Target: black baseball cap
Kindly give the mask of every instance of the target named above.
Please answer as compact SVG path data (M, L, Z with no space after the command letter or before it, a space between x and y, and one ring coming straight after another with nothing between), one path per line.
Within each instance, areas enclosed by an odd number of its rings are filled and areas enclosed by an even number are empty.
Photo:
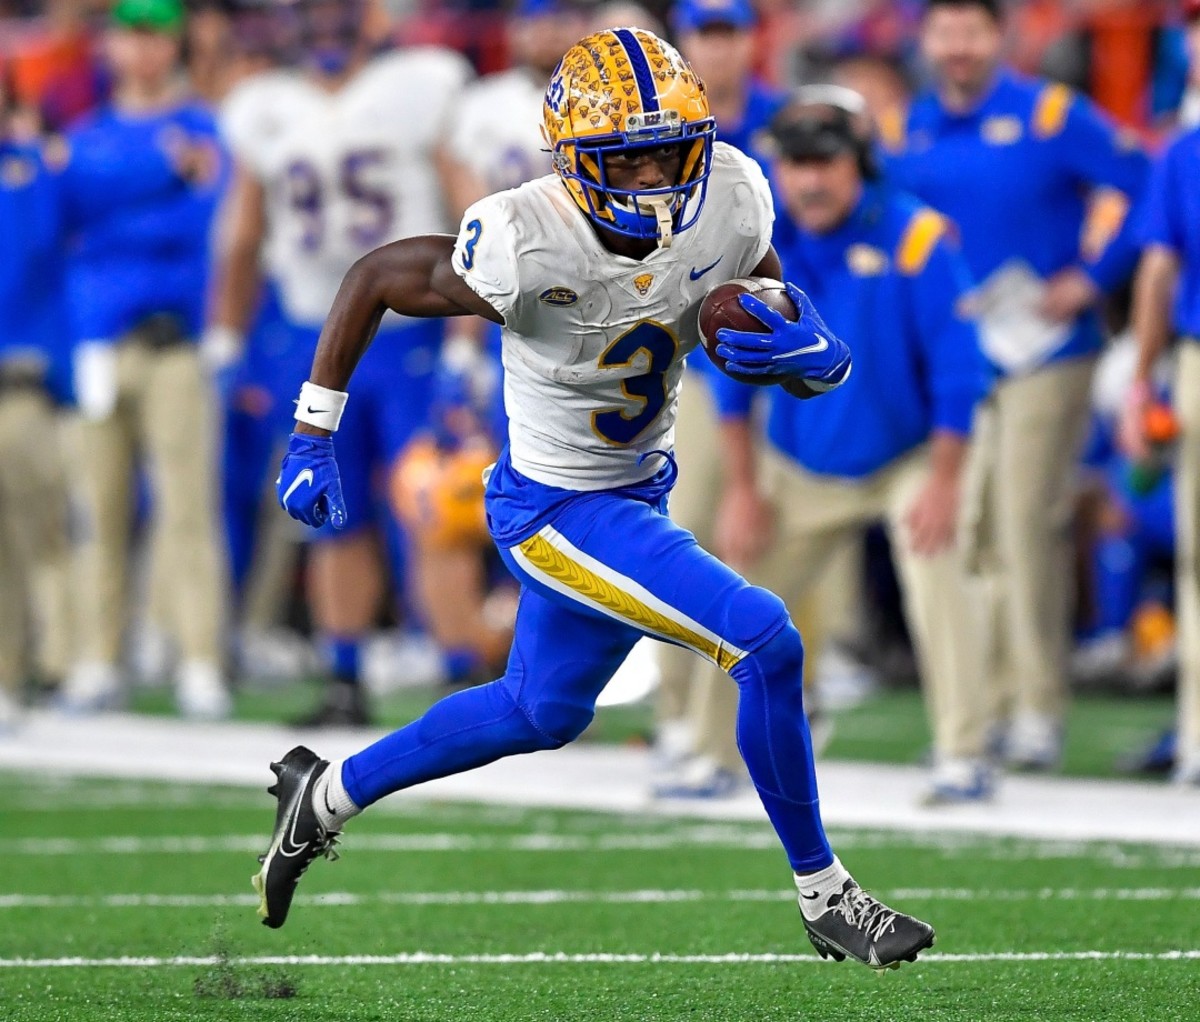
M828 160L846 152L858 154L864 146L862 123L868 119L865 101L860 94L842 86L819 85L800 88L791 99L771 120L767 135L770 149L777 155L794 160Z

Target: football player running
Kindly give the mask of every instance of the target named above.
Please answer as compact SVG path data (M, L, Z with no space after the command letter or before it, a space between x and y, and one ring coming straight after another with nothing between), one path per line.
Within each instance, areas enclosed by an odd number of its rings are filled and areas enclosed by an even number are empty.
M853 959L877 969L897 966L934 942L932 926L887 907L858 886L830 849L820 817L809 732L802 705L802 642L778 597L747 582L704 550L664 512L676 471L670 449L683 358L697 343L688 312L715 283L755 274L778 277L782 269L769 241L773 214L768 187L756 163L715 140L702 82L674 49L644 30L619 28L592 34L570 49L550 80L543 113L556 173L480 201L466 211L458 237L409 237L362 258L346 277L325 325L279 484L288 512L315 527L345 513L332 440L353 370L386 308L415 316L477 315L503 324L509 440L487 480L488 525L502 555L523 586L511 657L502 679L446 697L419 719L346 760L329 763L301 746L276 763L278 807L274 835L255 880L266 925L283 925L300 875L319 854L329 854L346 821L390 793L518 753L562 747L590 723L598 695L636 641L644 634L686 646L724 668L739 685L738 740L750 774L795 875L804 926L821 955ZM788 322L748 295L739 301L767 324L762 333L721 332L719 349L736 372L787 375L786 389L801 398L840 386L850 372L850 354L794 285L799 321Z
M243 82L227 99L222 112L222 131L237 161L226 209L228 230L216 274L214 314L204 342L213 362L239 347L257 300L260 259L278 290L283 313L293 332L291 350L280 357L275 379L293 395L302 382L340 281L355 260L387 241L444 229L448 221L433 155L471 69L461 57L445 49L413 47L372 56L365 0L300 0L280 12L293 16L302 54L300 68L268 71ZM359 366L357 399L342 427L355 438L342 462L342 482L352 499L315 535L309 577L309 601L334 680L317 710L298 724L358 726L369 719L360 682L360 644L375 620L385 589L384 562L373 514L377 469L391 463L428 417L430 387L441 344L441 324L406 322L390 313L382 323L381 340ZM303 473L288 482L303 490L311 481Z

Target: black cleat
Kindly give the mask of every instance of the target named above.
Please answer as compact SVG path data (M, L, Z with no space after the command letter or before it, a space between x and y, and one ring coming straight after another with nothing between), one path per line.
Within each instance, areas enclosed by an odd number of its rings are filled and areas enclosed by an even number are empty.
M852 879L847 879L841 892L830 897L825 911L813 921L802 915L809 939L822 958L831 958L839 963L848 957L876 970L895 969L904 961L915 962L919 952L933 946L936 934L930 925L910 916L892 910L863 889Z
M311 712L291 722L291 726L299 729L331 727L365 727L372 723L364 692L360 685L334 681L327 686L320 704Z
M278 804L274 829L268 851L257 859L263 867L251 880L261 899L258 912L266 926L277 929L284 924L299 880L313 860L320 855L332 860L338 858L335 846L338 833L327 831L320 823L312 806L313 785L330 764L305 747L298 746L285 755L281 762L270 764L279 781L267 790L278 798Z

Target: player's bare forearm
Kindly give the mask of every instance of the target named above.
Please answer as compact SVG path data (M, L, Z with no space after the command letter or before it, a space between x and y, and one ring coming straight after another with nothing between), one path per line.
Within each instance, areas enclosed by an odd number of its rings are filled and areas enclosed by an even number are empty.
M1143 254L1134 283L1132 321L1138 348L1136 380L1149 380L1155 363L1167 345L1170 334L1170 320L1173 297L1178 275L1179 261L1176 254L1165 246L1151 245Z
M448 235L429 235L403 239L377 249L355 262L344 278L321 333L310 376L311 383L334 390L344 391L358 362L373 339L385 312L391 310L403 315L422 318L476 315L501 323L501 316L485 301L477 296L455 273L451 260L455 239ZM299 422L296 431L324 435L328 431Z

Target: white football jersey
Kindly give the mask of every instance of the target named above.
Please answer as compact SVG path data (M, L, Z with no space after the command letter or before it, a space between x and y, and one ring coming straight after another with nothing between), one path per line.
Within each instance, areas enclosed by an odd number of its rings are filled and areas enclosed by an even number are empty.
M504 317L503 356L511 460L516 470L541 483L576 490L607 489L646 480L662 467L662 459L642 456L672 449L677 398L686 354L699 343L694 326L685 322L705 293L718 283L750 274L769 247L774 217L769 187L757 163L732 148L717 142L705 205L695 225L640 261L607 250L558 177L550 175L484 199L466 210L452 260L457 274Z
M517 68L488 76L470 85L464 92L449 140L449 150L454 157L472 170L491 192L512 188L551 171L550 156L541 133L543 101L546 83L527 68Z
M278 282L283 309L290 320L309 325L322 324L345 274L356 260L379 245L408 236L447 230L444 196L432 158L471 71L465 59L445 49L419 48L390 52L372 60L336 93L323 90L302 73L290 70L267 71L248 80L233 91L222 107L221 124L225 140L242 165L261 181L266 191L267 238L264 257L267 274Z

